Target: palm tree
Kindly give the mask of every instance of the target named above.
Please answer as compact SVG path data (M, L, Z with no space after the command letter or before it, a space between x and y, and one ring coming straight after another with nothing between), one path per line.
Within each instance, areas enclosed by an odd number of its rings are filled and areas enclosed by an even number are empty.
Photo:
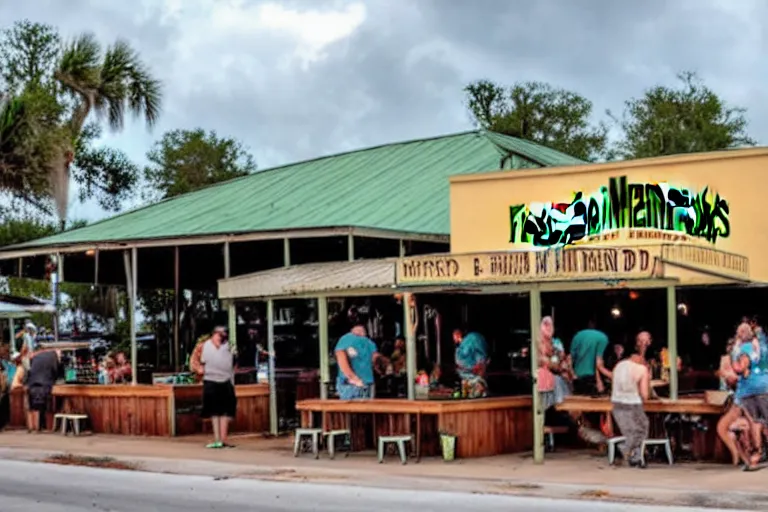
M126 111L130 111L135 117L142 117L151 128L158 119L162 97L161 84L150 73L135 50L125 41L118 41L104 50L92 34L83 34L63 49L54 77L62 91L74 100L74 107L65 126L71 135L50 164L50 183L58 215L62 222L66 218L68 199L68 187L70 175L70 166L74 160L78 138L82 135L90 114L95 113L101 121L106 119L110 128L115 131L123 129Z
M36 94L35 88L29 88L18 96L0 93L0 189L10 193L13 197L20 198L44 209L43 204L48 194L49 163L55 155L65 138L63 130L56 124L60 109L59 105L48 96Z

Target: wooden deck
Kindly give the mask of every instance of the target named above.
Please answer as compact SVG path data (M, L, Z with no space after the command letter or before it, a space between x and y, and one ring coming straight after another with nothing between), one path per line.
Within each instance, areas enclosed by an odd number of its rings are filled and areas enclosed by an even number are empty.
M94 433L162 437L203 433L203 422L199 414L202 401L202 385L179 386L169 385L58 385L53 390L56 411L48 413L48 428L52 427L53 412L64 412L83 413L89 416L91 428ZM232 431L261 433L267 430L269 425L269 388L266 384L236 385L238 401L237 415L232 425ZM18 389L11 392L11 427L25 428L24 390Z
M456 455L460 457L479 457L527 451L533 446L531 396L519 396L468 400L424 400L382 399L346 401L336 400L307 400L298 402L296 407L301 413L303 427L313 427L317 415L324 430L351 428L353 435L353 448L359 449L376 447L376 438L383 435L413 434L415 439L417 455L439 455L439 433L447 433L457 436Z

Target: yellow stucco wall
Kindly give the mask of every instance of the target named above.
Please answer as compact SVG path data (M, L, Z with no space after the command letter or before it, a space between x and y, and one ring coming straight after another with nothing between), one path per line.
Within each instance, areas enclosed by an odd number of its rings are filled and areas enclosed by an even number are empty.
M563 168L509 171L451 178L451 253L483 253L493 251L527 250L561 246L563 241L577 245L666 245L669 253L683 254L669 246L692 247L696 253L685 257L707 259L698 266L714 269L727 267L735 274L743 274L744 258L748 259L748 274L753 281L768 282L768 159L768 149L759 148ZM574 225L577 239L579 219L585 220L587 236L571 241L563 234L568 226ZM543 222L530 222L527 236L524 232L526 220L539 217ZM669 204L686 204L697 206L669 208ZM573 203L578 192L582 192L582 200ZM686 230L685 222L693 227L693 233Z

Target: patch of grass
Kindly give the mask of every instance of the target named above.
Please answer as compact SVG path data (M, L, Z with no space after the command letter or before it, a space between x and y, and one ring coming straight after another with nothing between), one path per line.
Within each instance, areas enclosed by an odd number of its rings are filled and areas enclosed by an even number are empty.
M50 456L42 460L42 462L63 465L91 467L100 468L126 470L135 470L139 468L134 464L120 461L110 457L97 457L79 456L71 454L60 454Z

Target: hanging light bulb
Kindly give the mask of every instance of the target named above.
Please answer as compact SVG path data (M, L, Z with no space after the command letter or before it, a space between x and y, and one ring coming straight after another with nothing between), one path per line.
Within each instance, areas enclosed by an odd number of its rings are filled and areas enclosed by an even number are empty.
M614 306L611 310L610 313L613 318L616 319L620 318L622 316L622 312L620 308L618 306Z
M684 316L688 316L689 309L687 304L683 302L679 302L677 306L677 309L680 315Z

